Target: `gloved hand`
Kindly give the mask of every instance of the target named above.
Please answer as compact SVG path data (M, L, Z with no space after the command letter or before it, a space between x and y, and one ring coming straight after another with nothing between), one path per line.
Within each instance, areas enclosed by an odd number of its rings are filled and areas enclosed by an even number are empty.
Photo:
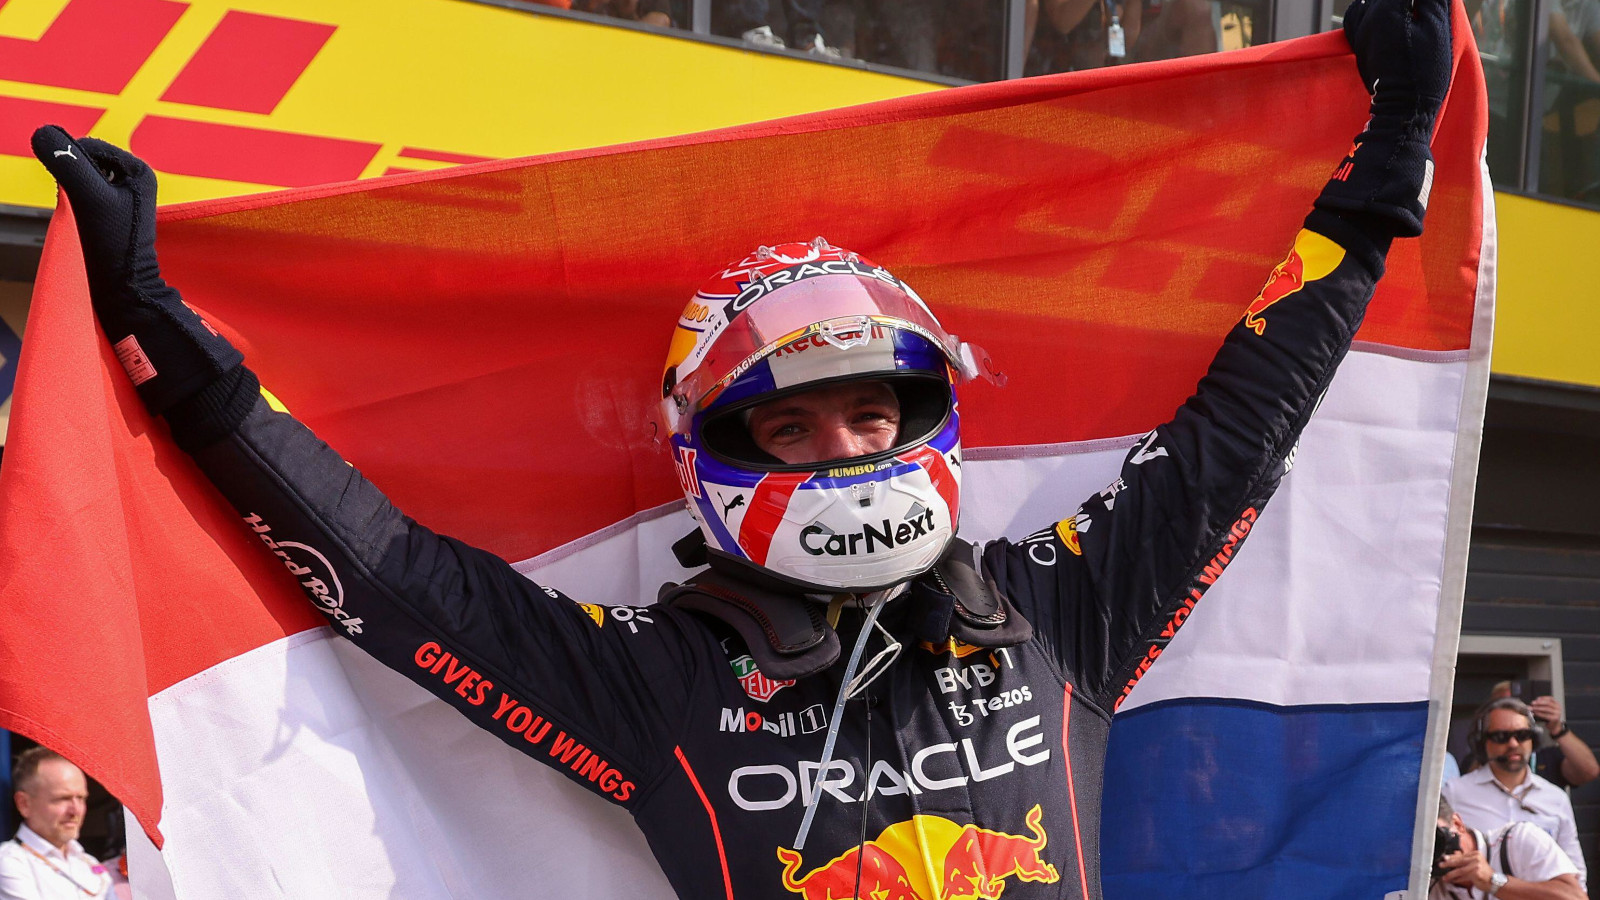
M1359 75L1371 95L1370 119L1316 202L1318 209L1375 215L1390 220L1396 236L1419 236L1433 177L1433 161L1429 148L1435 121L1449 85L1451 64L1450 0L1355 0L1345 13L1343 28L1356 57Z
M31 148L65 192L72 207L84 254L92 304L101 326L150 411L159 416L241 365L243 356L183 302L179 293L161 278L155 251L156 178L150 167L129 152L90 137L75 141L60 126L46 125L34 131Z

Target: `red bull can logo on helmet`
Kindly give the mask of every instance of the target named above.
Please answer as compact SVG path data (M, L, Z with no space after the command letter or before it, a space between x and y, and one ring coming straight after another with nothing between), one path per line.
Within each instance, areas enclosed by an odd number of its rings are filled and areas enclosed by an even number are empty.
M1284 261L1276 266L1261 291L1246 310L1242 323L1258 335L1264 334L1267 324L1262 314L1275 303L1303 289L1307 283L1323 278L1333 271L1344 258L1344 250L1337 243L1318 233L1302 229L1297 236L1293 247Z
M802 874L803 860L800 852L781 847L776 850L785 889L808 900L998 900L1010 880L1053 884L1061 879L1057 868L1041 856L1047 842L1040 805L1035 804L1023 819L1029 835L1016 835L958 823L939 816L919 815L886 828L876 839L850 849L824 864Z

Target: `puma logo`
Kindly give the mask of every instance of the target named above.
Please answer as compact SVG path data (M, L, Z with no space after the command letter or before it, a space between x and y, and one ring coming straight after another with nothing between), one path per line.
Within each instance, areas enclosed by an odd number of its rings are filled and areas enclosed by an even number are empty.
M734 509L744 505L745 499L744 494L738 494L731 503L724 505L723 512L724 520L726 521L730 512Z
M53 156L56 157L66 156L70 158L79 159L74 155L71 144L64 150L60 150L54 151Z

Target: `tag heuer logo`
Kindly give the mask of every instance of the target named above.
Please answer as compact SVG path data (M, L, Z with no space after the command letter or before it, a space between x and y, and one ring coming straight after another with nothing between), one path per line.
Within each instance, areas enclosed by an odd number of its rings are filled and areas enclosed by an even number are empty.
M746 654L730 660L733 671L748 696L759 702L766 702L781 689L795 684L794 680L776 681L765 676L759 671L752 657Z

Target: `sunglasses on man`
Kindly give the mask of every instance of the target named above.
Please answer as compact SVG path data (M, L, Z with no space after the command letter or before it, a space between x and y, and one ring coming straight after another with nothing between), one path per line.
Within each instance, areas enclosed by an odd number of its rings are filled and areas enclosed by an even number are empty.
M1489 742L1500 743L1522 742L1531 741L1534 736L1534 731L1530 729L1521 729L1519 730L1501 730L1486 732L1485 737Z

